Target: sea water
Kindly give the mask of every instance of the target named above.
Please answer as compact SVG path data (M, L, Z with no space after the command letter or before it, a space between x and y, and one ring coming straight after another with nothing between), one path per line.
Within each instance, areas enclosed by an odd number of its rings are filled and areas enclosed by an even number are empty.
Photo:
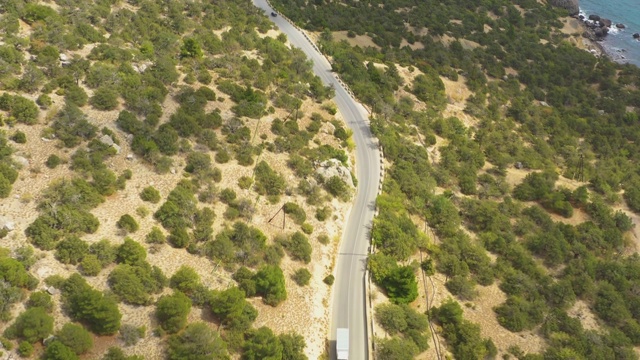
M614 61L622 63L630 63L640 67L640 42L632 37L633 33L640 33L640 0L580 0L580 5L581 13L586 17L592 14L596 14L604 18L610 19L612 22L611 30L604 40L600 43ZM625 25L626 29L618 29L614 24L621 23Z

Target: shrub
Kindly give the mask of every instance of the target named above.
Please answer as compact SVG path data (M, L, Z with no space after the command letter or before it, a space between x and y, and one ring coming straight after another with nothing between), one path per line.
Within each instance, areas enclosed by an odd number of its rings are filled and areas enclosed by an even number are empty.
M49 156L46 161L45 164L48 168L53 169L57 167L61 162L62 164L62 159L57 156L58 155L53 154Z
M168 339L167 356L169 360L196 359L224 359L228 358L226 345L217 332L212 331L206 323L198 322L189 324L184 331L179 334L173 335Z
M294 221L295 224L300 225L304 223L306 219L306 214L304 210L300 206L296 204L291 202L288 202L284 204L283 209L285 213L291 216Z
M330 274L331 275L326 276L323 280L324 283L328 285L333 285L335 279L334 275Z
M118 93L114 90L108 87L99 87L94 93L89 102L92 106L98 110L106 111L115 109L118 104Z
M56 248L55 256L57 260L65 264L78 264L84 257L87 253L89 248L88 244L76 236L70 236L59 242Z
M114 262L116 258L116 250L107 239L103 239L89 246L89 253L95 255L100 262L102 266L102 268Z
M63 344L59 341L53 341L48 344L43 355L41 359L44 360L78 360L78 356L69 348Z
M189 295L195 292L200 285L200 278L198 274L190 267L183 264L170 279L170 284L171 288L175 289L185 294Z
M133 217L128 214L123 214L120 218L116 223L116 225L118 228L123 230L128 233L137 231L139 229L139 225L138 224Z
M109 274L108 281L109 285L115 294L119 296L124 302L137 305L147 305L150 299L150 294L156 293L160 292L167 283L167 279L158 267L152 267L145 262L136 266L132 266L127 264L120 264Z
M140 198L144 201L150 202L155 204L159 202L161 198L159 191L152 186L148 186L143 189L140 194Z
M34 350L34 348L32 344L27 341L21 341L18 347L18 352L21 357L23 357L27 358L31 356Z
M151 229L151 231L147 234L146 239L147 244L148 243L155 244L164 244L166 240L165 236L161 229L155 226Z
M314 229L312 225L308 223L305 223L301 225L301 229L305 234L309 235L313 233Z
M132 239L127 237L124 241L123 244L118 247L116 254L116 259L118 263L122 263L130 265L136 265L141 263L145 261L147 255L144 247Z
M297 260L303 261L305 263L309 263L311 259L312 248L306 236L300 232L296 232L288 239L280 242L292 259Z
M44 309L48 312L51 312L53 309L53 304L51 296L47 293L43 291L36 291L31 293L27 302L27 308L32 308L39 307Z
M76 354L83 354L93 347L93 337L84 327L71 323L66 323L56 335L56 339L58 340L68 347Z
M338 176L333 176L327 180L324 185L326 190L332 195L344 201L348 200L350 194L350 190L346 183Z
M53 332L53 319L44 308L38 307L34 307L26 310L17 317L15 321L5 332L5 334L12 333L17 337L30 343L34 343L42 340Z
M189 234L186 229L187 228L179 227L171 230L167 240L171 246L178 248L186 248L189 244L191 242L191 238Z
M253 183L253 179L251 177L245 176L239 177L238 184L240 188L245 190L250 188Z
M22 144L26 143L27 141L26 134L23 132L18 130L11 136L11 140L17 143Z
M261 161L255 168L255 174L256 182L255 186L258 193L262 195L278 196L283 192L286 184L284 180L281 175L275 172L265 161Z
M140 339L140 338L144 337L146 330L145 326L138 327L128 324L124 324L120 329L120 339L124 342L125 346L129 346L136 345Z
M99 274L102 269L102 264L96 255L92 254L88 254L90 255L86 255L80 264L80 271L83 275L88 276L95 276Z
M296 284L300 286L304 286L308 285L311 278L311 273L305 268L301 268L297 270L296 270L294 274L293 273L292 278L296 283Z
M49 107L52 103L52 102L51 98L47 95L46 94L42 94L37 98L36 103L40 108L45 109L49 108Z
M263 302L274 307L286 299L287 295L284 276L282 271L278 266L266 265L256 272L254 278L256 285L256 292L263 297Z
M170 295L161 297L156 304L156 315L161 326L164 330L170 333L175 333L181 330L187 324L187 317L191 308L191 300L186 295L179 291L177 291Z

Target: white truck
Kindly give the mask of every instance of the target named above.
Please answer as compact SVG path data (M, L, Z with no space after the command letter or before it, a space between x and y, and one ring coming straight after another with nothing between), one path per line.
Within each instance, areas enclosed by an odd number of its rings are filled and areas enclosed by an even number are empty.
M337 331L336 341L336 345L337 359L340 360L348 360L349 350L349 328L338 328Z

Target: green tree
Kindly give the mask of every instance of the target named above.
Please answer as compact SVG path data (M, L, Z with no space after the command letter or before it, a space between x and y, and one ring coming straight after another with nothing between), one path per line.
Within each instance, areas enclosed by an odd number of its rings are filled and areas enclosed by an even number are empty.
M395 269L384 279L382 285L392 302L397 303L409 303L416 299L418 294L417 287L417 281L413 269L409 266L403 266Z
M78 356L69 348L59 341L53 341L48 344L43 355L41 359L44 360L78 360Z
M145 261L147 255L146 251L142 245L132 239L127 237L124 240L123 244L118 247L116 253L116 260L118 263L122 263L130 265L135 265Z
M90 254L85 256L80 264L80 270L83 275L88 276L95 276L99 274L102 269L102 264L96 255Z
M306 264L310 262L311 260L312 247L305 235L298 231L291 236L288 240L283 242L282 244L285 249L293 260L300 260Z
M257 294L263 296L263 302L272 306L276 306L287 298L287 295L284 276L282 270L277 265L265 265L256 273L254 278L256 285Z
M418 354L419 350L413 341L396 337L392 337L387 339L381 339L377 342L376 357L377 359L386 360L409 360L414 359L414 356Z
M202 57L203 53L200 45L196 39L190 37L183 39L183 44L180 50L180 58L198 58Z
M56 333L56 339L60 341L74 352L74 353L79 355L85 353L93 347L93 337L85 328L80 325L71 323L67 323Z
M74 274L64 281L62 288L63 302L71 318L83 322L95 333L101 335L109 335L117 332L120 326L120 320L122 316L116 303L113 298L104 296L104 294L94 289L78 274Z
M51 296L47 292L41 291L36 291L31 293L27 302L27 308L32 308L39 307L44 309L50 313L53 309L53 304Z
M174 294L166 296L162 296L158 301L156 305L156 315L161 326L165 330L170 333L175 333L181 330L187 324L187 317L191 308L191 300L186 295L179 291L175 291Z
M193 293L201 286L200 279L199 275L190 266L182 265L170 279L170 287L185 294L189 295Z
M115 109L118 104L118 93L114 90L108 87L101 87L94 91L94 95L90 98L89 102L92 106L98 110L106 111Z
M78 264L84 257L88 253L89 245L78 237L76 236L70 236L59 242L56 247L56 251L55 256L59 261L65 264Z
M275 360L282 359L283 355L283 348L282 344L269 328L264 326L257 329L253 329L248 332L246 341L243 346L242 360Z
M304 349L306 345L305 339L300 335L295 333L290 333L286 334L282 334L277 337L282 345L282 360L307 360L308 358L304 353Z
M45 338L53 332L53 319L44 308L34 307L26 310L17 317L14 323L5 333L9 332L14 334L19 338L32 343L43 340Z
M296 283L296 284L300 286L304 286L308 285L311 278L311 273L305 268L301 268L297 270L296 270L292 276L292 278Z
M89 246L89 253L96 256L100 262L103 268L104 267L114 262L116 258L116 250L107 239L103 239Z
M171 336L168 340L167 356L169 360L182 360L186 359L193 360L226 360L230 359L224 341L219 337L218 333L213 331L203 322L189 324L183 332Z
M123 349L121 349L117 347L112 347L108 349L107 353L103 356L101 360L144 360L143 356L136 355L126 356L122 350Z
M211 311L220 321L222 325L231 330L244 331L250 328L257 315L257 311L250 303L246 301L244 291L236 287L232 287L223 291L214 293L211 298L210 303Z
M138 224L132 216L128 214L123 214L120 218L116 223L116 225L118 228L123 230L128 233L136 232L139 228Z
M144 201L150 202L155 204L159 202L161 198L159 191L152 186L148 186L143 189L140 194L140 198Z

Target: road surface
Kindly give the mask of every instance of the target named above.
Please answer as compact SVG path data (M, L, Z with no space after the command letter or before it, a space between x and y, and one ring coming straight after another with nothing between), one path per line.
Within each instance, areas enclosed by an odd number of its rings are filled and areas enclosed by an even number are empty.
M353 206L344 229L336 265L336 278L333 288L334 296L330 335L331 358L335 360L335 343L336 329L346 327L350 328L349 360L363 360L368 358L367 346L368 336L365 310L365 266L369 243L369 232L374 215L375 204L380 178L380 153L368 125L365 121L368 117L366 109L353 98L340 84L331 70L331 65L323 55L305 38L304 34L280 16L274 17L268 15L273 11L265 0L253 0L254 5L262 9L287 37L292 45L301 49L313 62L313 71L327 85L333 85L335 92L334 101L348 126L353 130L353 138L356 145L356 174L358 186Z

